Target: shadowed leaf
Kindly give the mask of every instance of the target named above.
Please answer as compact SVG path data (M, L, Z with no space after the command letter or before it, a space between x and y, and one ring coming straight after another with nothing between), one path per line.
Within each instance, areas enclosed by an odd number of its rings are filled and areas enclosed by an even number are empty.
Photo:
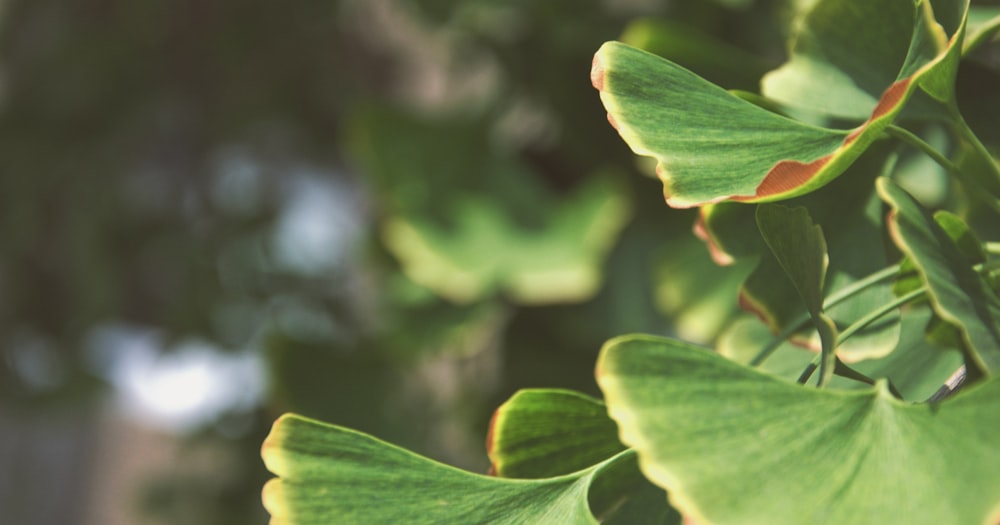
M961 250L945 229L907 193L887 178L878 180L878 192L893 209L890 222L892 235L900 249L908 256L926 286L935 313L950 324L959 328L973 360L985 373L994 373L1000 366L1000 300L985 280L972 268L970 260Z
M828 263L826 243L821 228L814 224L806 209L801 207L791 208L775 204L762 204L757 207L756 220L761 234L776 260L792 283L806 307L820 336L822 356L819 380L819 385L826 385L833 375L837 332L835 324L823 311L823 291Z

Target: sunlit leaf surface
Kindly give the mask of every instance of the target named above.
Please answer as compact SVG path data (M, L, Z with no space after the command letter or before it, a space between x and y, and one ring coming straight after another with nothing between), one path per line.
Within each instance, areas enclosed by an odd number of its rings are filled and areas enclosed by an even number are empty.
M657 172L664 184L665 197L672 207L692 207L723 200L757 201L781 200L815 190L838 176L879 137L918 87L938 100L950 100L965 30L964 14L968 4L959 0L934 1L934 10L927 1L917 5L900 0L899 7L911 11L901 24L893 14L879 14L867 23L879 25L875 33L883 34L882 21L893 16L886 39L905 37L908 47L890 51L884 60L880 52L868 54L879 58L871 63L853 56L846 72L815 60L810 62L863 87L846 94L840 103L851 105L849 113L868 117L853 130L826 129L785 118L728 93L676 64L615 41L606 43L597 51L590 76L598 90L611 123L635 153L657 159ZM833 36L843 41L852 32L850 16L869 16L849 8L836 15L843 18L823 18L825 25L843 24ZM791 75L800 79L802 68L792 63ZM814 10L839 3L832 0L821 1ZM796 88L810 99L823 96ZM850 53L850 49L836 48L837 56Z
M908 523L918 525L947 523L984 525L996 523L1000 510L1000 447L996 447L996 432L1000 425L1000 381L992 380L972 387L939 404L907 404L892 397L883 384L863 390L818 389L797 385L734 363L713 352L671 340L649 336L629 336L609 341L598 362L598 378L612 417L619 423L621 440L637 449L643 471L656 483L668 490L674 505L701 525L864 524Z
M262 455L266 465L278 478L268 482L263 491L263 501L275 525L327 525L331 523L396 524L486 523L495 524L597 524L596 516L610 512L640 480L634 452L625 451L587 469L563 476L537 480L518 480L478 475L435 462L356 431L289 414L278 419L263 446Z

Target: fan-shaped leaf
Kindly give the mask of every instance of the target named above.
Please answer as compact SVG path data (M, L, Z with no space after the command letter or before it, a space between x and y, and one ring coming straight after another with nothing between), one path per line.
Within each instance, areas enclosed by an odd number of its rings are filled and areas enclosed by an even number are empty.
M355 431L288 414L278 419L263 446L262 456L269 470L279 476L265 484L262 501L272 517L272 524L295 525L327 525L331 523L353 523L377 525L461 523L477 524L597 524L595 516L611 511L640 479L634 453L626 450L590 468L567 475L539 480L515 480L477 475L438 463Z
M593 85L598 89L612 125L635 153L655 158L668 204L675 207L691 207L724 200L757 202L779 200L810 192L833 180L882 134L918 86L938 100L951 99L965 28L964 16L958 16L958 25L940 24L931 15L929 4L924 3L911 19L910 42L905 59L896 71L896 80L883 87L865 122L850 132L817 127L779 116L737 97L669 61L616 42L605 43L595 55L591 75ZM957 0L949 0L941 10L950 23L956 9L963 15L968 4Z
M643 471L654 482L667 489L675 506L701 525L866 524L904 523L914 525L950 523L988 525L1000 519L1000 447L996 446L996 429L1000 427L1000 381L993 380L970 388L940 404L912 405L896 400L882 384L870 389L845 391L800 386L736 364L712 352L675 341L649 336L630 336L609 341L598 361L598 378L612 417L618 422L622 441L636 448Z
M607 416L605 405L600 401L572 391L554 390L521 390L498 408L493 417L487 442L487 451L491 460L493 473L501 477L518 478L540 478L558 476L574 472L601 462L625 449L617 437L617 427Z

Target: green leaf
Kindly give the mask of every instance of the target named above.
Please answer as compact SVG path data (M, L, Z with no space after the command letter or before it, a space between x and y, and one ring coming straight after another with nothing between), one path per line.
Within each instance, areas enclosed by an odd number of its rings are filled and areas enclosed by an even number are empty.
M903 313L901 320L901 336L897 347L885 356L880 358L858 362L853 365L856 370L872 378L887 378L897 389L907 401L919 402L928 400L963 364L963 354L956 349L937 346L924 337L924 328L932 318L929 308L910 308Z
M387 246L400 260L407 276L453 302L467 303L502 292L519 303L536 304L582 301L593 295L600 285L600 264L629 217L628 200L621 188L604 178L596 177L551 211L542 229L521 226L510 213L488 196L470 196L455 203L451 211L454 225L446 227L419 215L393 217L383 227L383 238Z
M938 210L934 215L934 219L955 243L960 252L972 263L982 263L986 261L986 256L981 242L975 232L958 216L946 210ZM900 263L899 276L894 284L893 289L895 295L902 296L924 286L924 283L913 261L909 257L905 257Z
M888 0L877 2L861 2L850 0L827 0L819 2L804 16L792 38L789 61L778 69L767 74L762 81L761 88L764 95L783 104L808 109L843 118L864 120L871 114L886 87L893 83L906 57L914 27L915 9L913 0Z
M539 478L560 476L588 468L622 452L625 448L618 439L617 426L608 416L606 406L600 401L572 391L549 389L545 390L523 390L517 393L497 410L491 423L487 446L494 473L502 477L519 478ZM601 523L665 525L680 523L680 517L668 504L665 492L644 478L635 465L631 479L624 477L614 480L627 489L608 493L616 498L615 502L602 504L591 499L591 507L606 507L611 510L601 516Z
M552 389L548 390L521 390L497 409L491 421L487 444L487 452L491 460L493 474L509 478L542 478L569 474L601 462L625 449L617 437L617 426L607 417L606 406L600 401L573 391Z
M875 178L890 162L886 142L867 151L845 174L824 188L804 196L789 200L785 204L805 207L816 223L822 226L830 257L825 286L825 313L843 329L894 299L889 280L873 283L851 293L848 299L835 302L835 298L855 288L869 275L877 274L889 265L887 245L882 226L884 220L881 201L874 189ZM759 265L741 286L739 300L745 309L758 315L775 334L793 330L792 341L819 351L820 343L815 334L794 328L807 320L806 311L795 289L783 275L783 269L769 252L755 227L754 208L745 204L725 202L701 207L697 229L717 261L726 262L760 259ZM891 312L841 343L837 349L838 357L848 363L884 356L894 348L899 336L898 313Z
M756 220L764 240L780 265L795 287L811 314L819 314L823 309L823 288L829 261L826 243L821 227L813 223L808 211L803 207L791 208L774 204L763 204L757 207Z
M888 179L882 178L877 183L879 193L893 209L890 224L890 231L899 248L911 259L925 284L935 313L944 320L960 329L970 355L977 367L989 374L1000 368L1000 299L985 280L972 268L970 262L945 230L910 195Z
M757 200L787 196L804 184L817 187L815 176L822 166L812 163L831 154L847 139L848 132L817 128L782 117L736 97L679 66L649 53L615 42L607 42L595 54L591 80L598 90L612 124L635 153L653 157L658 161L657 171L663 182L668 204L675 207L690 207L726 199Z
M605 43L595 55L591 75L592 84L598 89L611 123L635 153L655 158L668 204L675 207L691 207L724 200L757 202L779 200L811 192L837 177L878 138L899 113L917 86L942 102L951 98L964 34L964 17L959 17L959 24L949 34L931 17L929 4L922 4L904 41L910 45L894 82L881 87L880 95L864 123L850 131L820 128L782 117L734 96L672 62L616 42ZM956 7L964 9L965 3L953 0L941 10L951 18Z
M597 465L568 475L539 480L516 480L477 475L441 464L355 431L286 413L277 420L262 448L262 456L268 469L279 477L264 485L263 501L275 525L327 525L331 523L398 524L480 523L501 524L597 524L597 516L608 513L644 481L638 472L633 451L622 452Z
M380 222L381 238L408 278L454 304L466 304L496 298L499 294L520 304L544 304L578 302L593 297L601 283L600 266L630 216L631 208L626 188L616 182L616 174L596 173L567 194L558 194L544 183L534 168L508 150L498 147L482 117L466 114L450 117L425 117L386 107L359 108L348 137L351 151L365 175L375 180L384 217Z
M668 19L641 17L630 21L620 38L623 43L661 56L699 74L709 81L729 88L756 89L762 75L774 66L759 56L708 33L689 23Z
M617 420L623 442L636 448L644 474L669 492L673 504L685 515L701 525L864 524L905 523L911 525L954 523L987 525L1000 517L1000 452L995 436L1000 424L1000 381L994 380L971 387L940 404L912 405L893 399L883 384L864 390L846 391L803 387L736 364L712 352L675 341L649 336L629 336L607 342L598 361L598 379L613 419Z
M994 38L1000 29L1000 6L971 6L969 12L969 34L963 50L963 54L967 54L971 53Z
M748 316L735 320L720 337L716 349L718 353L733 361L750 366L764 346L770 344L775 337L769 330L756 319ZM754 368L791 381L797 381L807 367L811 366L816 356L815 352L794 344L782 341L766 360ZM865 387L865 384L836 374L829 383L829 388L853 389Z
M846 119L863 120L887 102L894 89L899 90L903 102L913 87L920 86L938 100L949 100L952 95L964 28L963 22L967 3L962 0L923 1L903 0L887 0L879 2L857 2L850 0L824 0L816 3L800 22L791 43L790 58L786 64L765 76L762 83L763 94L783 104Z
M820 336L822 357L819 378L819 385L826 385L832 377L834 371L837 331L834 322L823 313L823 290L828 262L826 242L820 227L814 224L807 210L802 207L790 208L775 204L760 204L756 212L756 220L762 236L778 263L792 283L805 305Z
M960 216L946 210L938 210L933 215L934 220L948 235L954 242L959 251L967 259L970 264L977 264L986 262L987 258L981 241L976 234Z
M655 298L657 307L671 320L675 333L685 340L707 344L714 340L726 325L739 313L738 296L740 285L755 266L756 257L738 261L730 266L723 267L715 264L698 239L690 235L682 235L672 238L661 250L657 258Z

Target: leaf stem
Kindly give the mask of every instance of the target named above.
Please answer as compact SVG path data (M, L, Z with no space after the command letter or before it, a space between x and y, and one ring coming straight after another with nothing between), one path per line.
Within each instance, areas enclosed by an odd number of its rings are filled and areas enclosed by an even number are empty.
M844 329L838 336L835 346L839 346L849 338L875 321L899 307L923 296L927 293L927 288L918 288L870 312ZM822 364L822 355L817 355L801 374L797 381L801 384L805 384L815 371L818 365ZM829 382L829 377L825 377L821 374L820 380L816 385L822 387ZM847 368L837 358L834 363L842 368Z
M961 170L949 159L917 135L910 131L891 123L886 130L889 135L915 147L927 155L933 160L948 171L956 175L961 175Z
M895 277L899 271L899 265L892 265L867 276L844 287L829 295L823 305L824 310L831 308L857 294L871 286L888 279ZM750 366L759 366L769 357L790 337L795 333L805 328L811 319L808 315L804 315L792 323L779 333L764 347L758 353L750 362Z
M837 342L838 346L858 332L866 327L878 319L899 307L909 302L923 297L927 292L927 288L919 288L899 297L892 301L870 312L844 329L839 335Z
M1000 201L987 189L974 179L967 176L949 159L921 138L910 131L891 123L886 130L888 134L916 148L925 154L950 173L958 178L967 188L970 194L981 200L996 212L1000 214ZM955 109L952 113L956 120L955 126L959 133L965 140L970 142L980 155L985 155L997 176L998 181L1000 181L1000 173L995 162L982 144L965 123L960 114Z
M1000 165L979 138L972 130L962 115L956 103L953 99L947 106L949 113L952 117L955 128L959 135L967 142L971 145L974 150L989 167L997 182L1000 183Z

